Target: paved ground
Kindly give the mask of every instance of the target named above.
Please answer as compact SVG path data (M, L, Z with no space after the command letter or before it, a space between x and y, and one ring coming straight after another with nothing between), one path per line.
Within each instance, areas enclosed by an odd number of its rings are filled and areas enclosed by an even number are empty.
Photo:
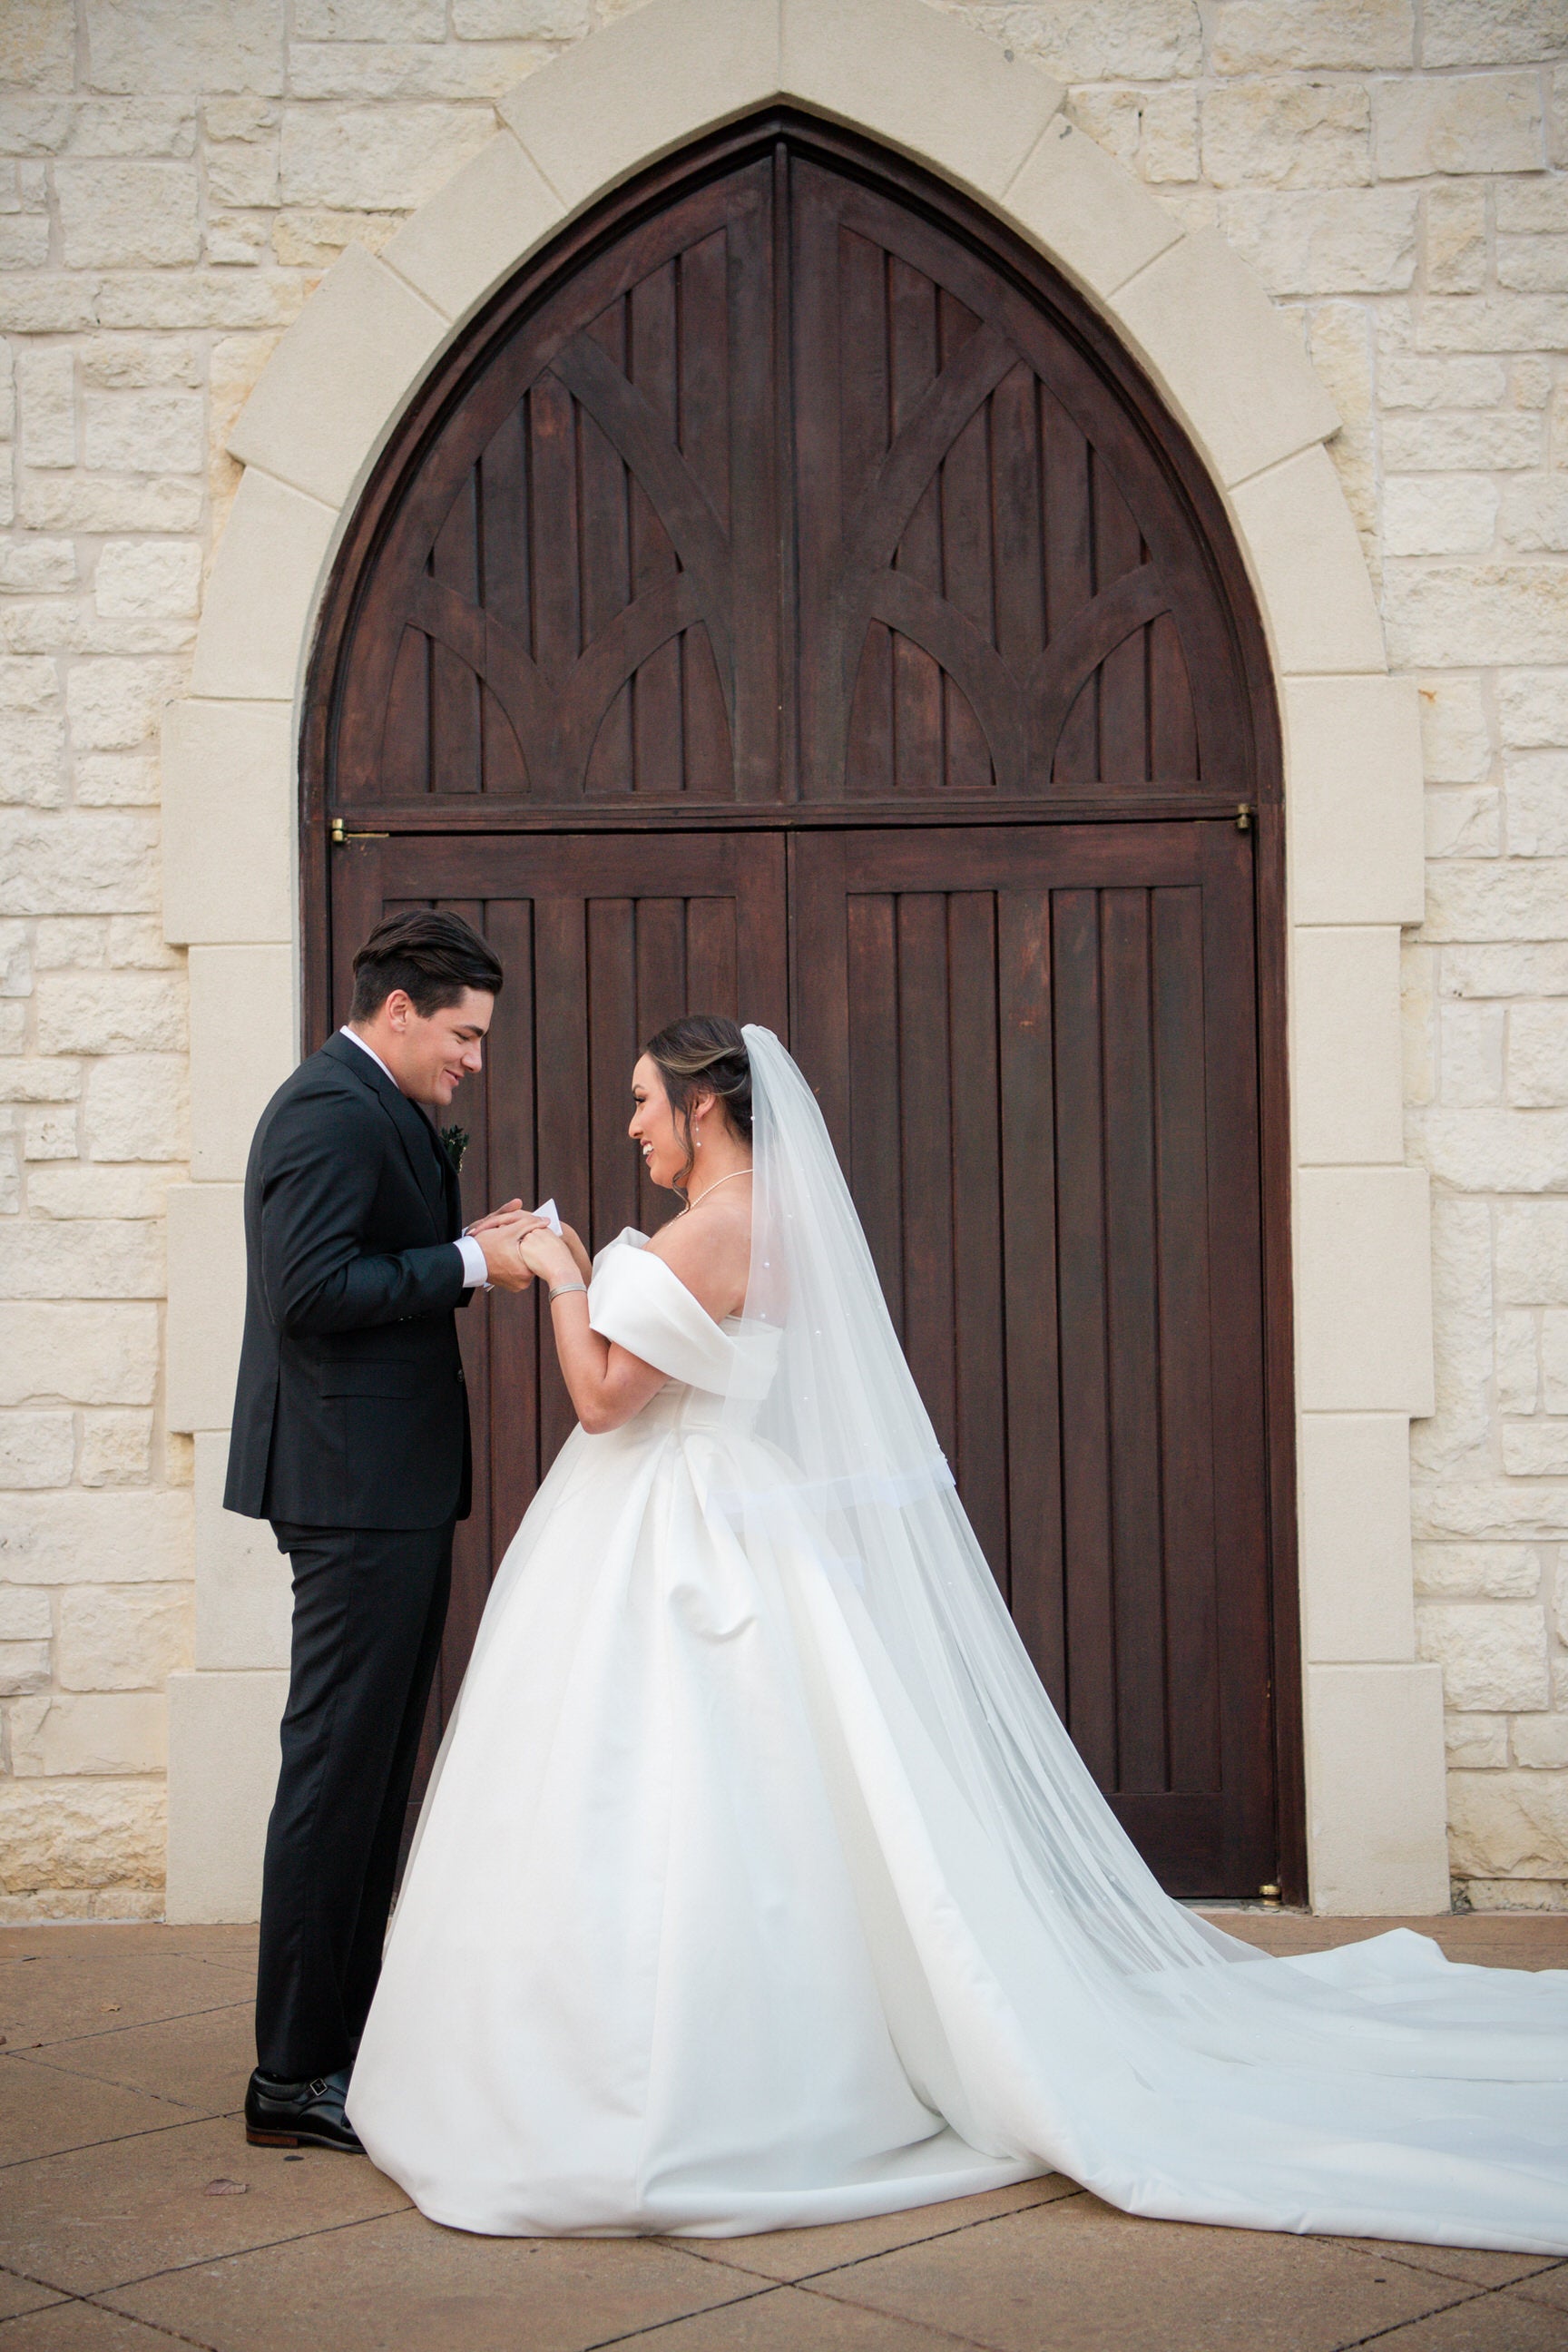
M1568 2347L1568 2262L1168 2225L1122 2217L1062 2178L879 2221L725 2242L491 2242L434 2228L363 2158L247 2149L236 2115L248 2066L253 1930L86 1926L0 1930L0 2352L166 2352L171 2341L226 2352L570 2352L631 2340L668 2352L1320 2352L1375 2342L1388 2352L1561 2352ZM1535 1967L1568 1965L1568 1919L1479 1916L1435 1924L1452 1957ZM1224 1923L1278 1951L1315 1948L1382 1925L1242 1915Z

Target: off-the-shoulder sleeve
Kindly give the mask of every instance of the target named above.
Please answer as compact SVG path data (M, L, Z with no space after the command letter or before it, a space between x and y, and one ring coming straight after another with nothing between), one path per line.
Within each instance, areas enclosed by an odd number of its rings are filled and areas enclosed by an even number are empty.
M666 1263L640 1246L612 1244L598 1255L588 1292L591 1328L679 1381L701 1389L723 1393L731 1385L735 1366L733 1339L717 1325Z

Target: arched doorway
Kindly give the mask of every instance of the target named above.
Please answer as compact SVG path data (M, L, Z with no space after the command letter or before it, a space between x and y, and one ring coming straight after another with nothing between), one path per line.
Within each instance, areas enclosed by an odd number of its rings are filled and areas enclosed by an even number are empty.
M1277 1691L1274 1595L1288 1582L1287 1399L1266 1390L1266 1323L1286 1313L1281 1220L1262 1215L1283 1151L1259 1116L1258 919L1279 921L1278 749L1261 635L1238 559L1202 468L1135 369L1052 270L927 176L851 136L779 110L705 142L624 191L498 295L425 388L382 460L345 541L323 611L305 715L309 1044L342 1012L348 956L382 908L419 898L458 905L496 940L510 971L464 1179L468 1201L552 1189L596 1237L661 1216L624 1137L626 1072L639 1039L687 1004L729 1009L786 1034L819 1092L871 1236L889 1304L996 1576L1073 1736L1164 1882L1179 1894L1245 1895L1297 1867ZM492 1568L569 1422L531 1308L464 1318L480 1462L437 1700L455 1693Z

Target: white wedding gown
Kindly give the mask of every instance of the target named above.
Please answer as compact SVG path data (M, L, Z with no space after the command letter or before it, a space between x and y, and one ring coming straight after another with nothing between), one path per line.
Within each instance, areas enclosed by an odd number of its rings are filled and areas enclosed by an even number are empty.
M648 1405L614 1433L570 1436L502 1562L422 1817L350 2090L347 2111L374 2160L436 2221L479 2232L726 2235L876 2214L1062 2170L1127 2211L1237 2225L1568 2253L1568 1975L1450 1966L1431 1939L1403 1930L1294 1961L1266 1958L1164 1897L1098 1792L1038 1684L969 1528L888 1318L864 1239L811 1092L776 1038L748 1027L755 1109L752 1262L744 1316L717 1326L671 1270L630 1231L599 1255L589 1296L592 1325L668 1376Z

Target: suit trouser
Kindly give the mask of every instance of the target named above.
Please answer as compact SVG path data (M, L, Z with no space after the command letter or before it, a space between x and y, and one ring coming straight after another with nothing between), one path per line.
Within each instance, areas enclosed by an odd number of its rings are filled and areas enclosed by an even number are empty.
M292 2081L324 2074L350 2063L374 1991L425 1709L440 1647L449 1591L453 1521L427 1530L352 1530L273 1522L275 1537L292 1559L294 1597L290 1684L280 1731L282 1762L266 1841L257 1998L257 2055L262 2070Z

